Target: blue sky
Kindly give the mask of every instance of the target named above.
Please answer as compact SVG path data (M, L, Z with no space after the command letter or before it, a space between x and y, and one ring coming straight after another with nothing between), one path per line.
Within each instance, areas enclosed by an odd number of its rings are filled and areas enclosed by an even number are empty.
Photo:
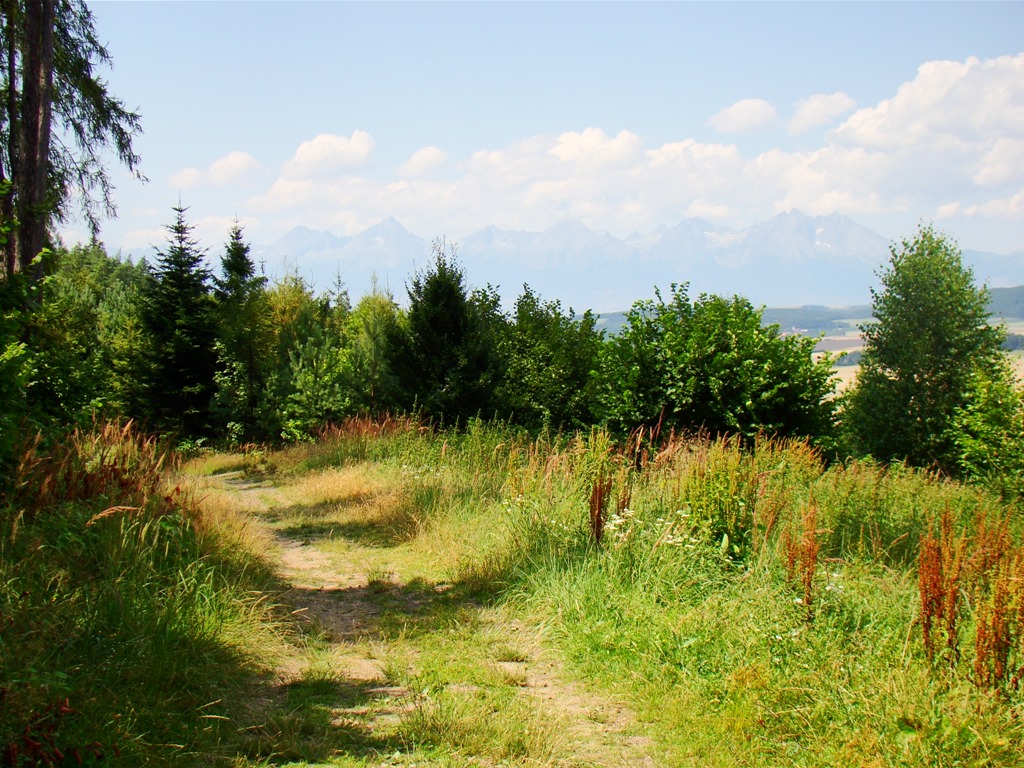
M97 30L114 58L110 90L142 113L144 133L137 141L147 185L115 170L119 218L105 224L101 237L112 249L161 244L179 196L205 245L218 249L237 216L251 242L269 243L297 224L353 235L391 215L420 236L458 238L487 225L537 231L567 217L622 237L698 215L720 225L746 226L793 207L810 214L843 213L891 238L911 233L920 221L933 221L969 248L1008 252L1024 247L1024 3L584 2L164 2L97 0L91 4ZM65 232L72 241L85 230L72 221Z

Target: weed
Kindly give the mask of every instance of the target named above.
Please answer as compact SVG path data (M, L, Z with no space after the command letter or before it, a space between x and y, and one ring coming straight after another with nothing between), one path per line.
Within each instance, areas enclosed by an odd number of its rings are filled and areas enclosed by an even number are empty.
M966 562L968 541L966 534L954 534L951 513L947 508L940 517L938 537L930 532L923 538L920 549L919 584L921 607L921 622L925 648L929 661L934 664L937 654L937 634L940 629L945 636L945 643L949 664L954 667L959 657L959 643L958 624L961 589L961 577Z
M611 492L612 484L611 478L599 477L593 484L590 496L589 508L590 512L590 526L591 534L595 543L600 544L604 533L607 503Z
M395 580L395 576L394 571L388 568L380 566L374 566L367 573L367 578L369 589L374 592L382 592L390 590L394 586Z
M805 608L807 620L813 619L813 583L817 565L820 547L817 523L818 517L818 508L813 499L805 506L800 518L800 531L798 535L787 529L783 537L783 549L785 553L787 578L790 584L799 584L802 589L801 603Z

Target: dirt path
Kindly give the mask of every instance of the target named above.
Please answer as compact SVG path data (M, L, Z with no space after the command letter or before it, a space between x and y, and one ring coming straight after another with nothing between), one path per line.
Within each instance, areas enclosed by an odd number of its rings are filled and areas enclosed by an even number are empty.
M291 489L229 473L216 477L214 486L233 497L272 538L281 575L291 587L286 599L316 632L316 643L281 660L277 674L283 688L299 689L311 678L336 682L337 695L332 701L329 688L317 701L330 712L330 723L359 737L336 743L327 765L393 766L532 765L620 767L655 766L650 740L638 734L633 715L624 705L601 697L568 680L558 657L544 641L541 629L499 607L482 605L450 584L420 577L410 578L387 559L387 549L304 525L286 524L303 504ZM478 723L471 714L445 722L449 710L459 713L480 699L505 708L508 725L495 738L507 739L506 729L521 728L527 733L531 723L550 730L539 748L528 742L518 756L514 747L479 744L471 731L491 728L486 715ZM343 530L366 523L359 515L373 513L372 505L361 504L348 511ZM452 742L452 754L438 757L444 746L425 753L415 741ZM433 716L440 732L424 737L415 729ZM444 731L470 731L457 737ZM522 713L523 726L514 713Z

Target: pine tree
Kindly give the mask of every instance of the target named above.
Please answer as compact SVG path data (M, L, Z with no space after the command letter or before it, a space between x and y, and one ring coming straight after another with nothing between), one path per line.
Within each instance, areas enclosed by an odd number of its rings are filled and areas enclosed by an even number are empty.
M175 207L175 223L168 226L168 247L157 253L157 262L145 291L143 317L149 343L144 407L154 429L190 437L208 434L210 405L214 387L216 323L210 286L211 274L204 264L204 254L192 234L192 227L185 219L186 208Z

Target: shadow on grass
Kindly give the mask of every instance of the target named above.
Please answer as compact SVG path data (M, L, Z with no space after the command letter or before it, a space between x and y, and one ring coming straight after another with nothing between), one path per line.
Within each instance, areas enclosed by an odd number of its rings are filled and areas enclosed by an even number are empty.
M242 729L235 747L236 755L225 755L229 758L238 757L264 764L278 765L299 762L323 762L335 757L345 756L356 758L379 757L404 751L409 747L400 736L383 731L375 725L375 719L391 715L397 717L404 707L404 690L384 687L380 682L337 678L302 680L273 687L259 723Z
M293 588L286 597L316 629L325 632L333 642L388 641L400 636L412 637L457 626L475 625L478 621L477 614L495 595L457 584L431 584L425 581L414 581L402 586L383 581L361 586L321 589Z
M365 547L382 548L397 546L412 540L422 531L422 519L416 514L418 508L414 502L377 510L368 515L365 500L347 500L338 502L309 504L296 504L263 513L263 517L274 524L278 535L293 541L312 542L328 539L341 538ZM349 514L349 509L358 508L360 514L353 519Z
M250 699L260 703L250 716L259 721L240 730L228 758L240 758L262 764L282 764L294 762L328 762L331 758L382 759L415 748L402 733L400 725L415 703L409 691L384 678L369 680L349 678L331 671L307 671L302 679L284 683L271 677L255 682ZM408 639L454 627L472 627L480 622L479 613L488 598L494 597L458 584L434 584L420 579L403 585L383 581L357 587L338 589L292 588L283 598L309 621L306 629L335 644Z

